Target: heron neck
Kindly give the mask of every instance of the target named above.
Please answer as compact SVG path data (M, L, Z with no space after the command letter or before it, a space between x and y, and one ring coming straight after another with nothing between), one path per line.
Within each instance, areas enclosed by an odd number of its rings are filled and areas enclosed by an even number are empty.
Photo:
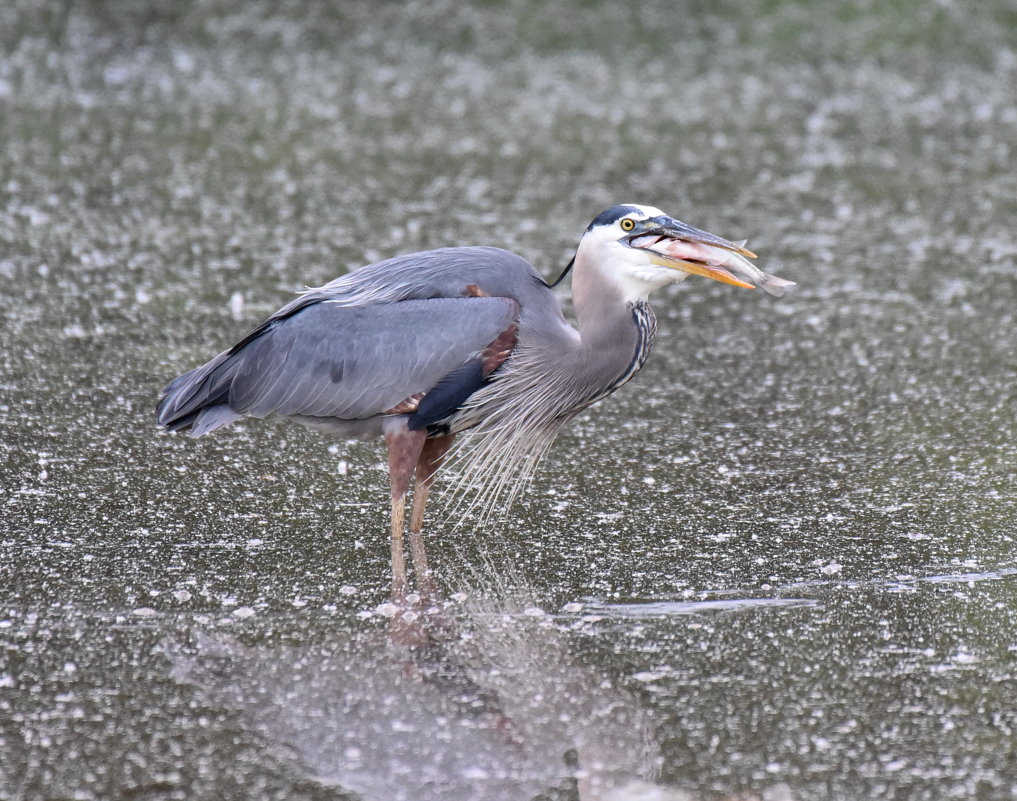
M587 281L591 277L579 271L573 278L573 297L580 338L580 348L585 368L591 372L590 381L599 380L608 393L631 378L642 366L646 358L656 330L654 316L644 298L627 299L620 290L615 292L612 284L601 281Z
M647 300L645 294L637 297L614 279L612 275L599 264L590 260L581 243L576 259L572 280L573 303L581 337L584 343L594 348L607 347L618 337L629 339L635 336L634 325L631 310L634 303Z

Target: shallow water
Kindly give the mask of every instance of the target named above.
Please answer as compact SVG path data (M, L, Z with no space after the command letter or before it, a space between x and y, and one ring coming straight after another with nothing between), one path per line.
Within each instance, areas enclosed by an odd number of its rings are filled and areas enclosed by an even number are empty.
M700 799L1011 798L1017 791L1017 556L1017 321L1017 18L1008 4L695 4L676 14L671 4L441 5L322 9L315 5L21 2L0 12L0 798L537 798ZM198 441L155 433L151 411L163 382L228 345L298 289L391 254L456 243L508 246L555 276L591 218L606 205L644 201L730 239L749 238L763 268L800 284L782 300L694 279L655 298L660 334L644 372L567 429L526 496L498 527L472 534L445 521L432 526L431 554L449 598L439 618L403 625L387 616L386 478L377 445L346 446L291 425L249 422Z

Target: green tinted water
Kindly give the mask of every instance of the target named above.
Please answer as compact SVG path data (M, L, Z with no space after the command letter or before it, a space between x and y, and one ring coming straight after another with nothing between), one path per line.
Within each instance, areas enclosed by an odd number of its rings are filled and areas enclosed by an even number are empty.
M321 7L315 5L7 3L0 26L0 798L794 798L1010 798L1017 788L1015 491L1017 19L1007 3L953 4L527 4ZM297 289L394 253L452 244L492 244L520 251L550 277L567 261L583 228L604 206L643 201L728 238L748 237L764 268L800 284L785 300L693 280L655 299L660 335L644 373L570 426L524 500L498 529L473 535L436 524L431 555L449 592L467 590L438 623L391 630L386 607L386 478L376 445L343 446L293 426L249 422L197 442L154 432L151 409L164 381L228 345ZM487 559L523 590L461 578Z

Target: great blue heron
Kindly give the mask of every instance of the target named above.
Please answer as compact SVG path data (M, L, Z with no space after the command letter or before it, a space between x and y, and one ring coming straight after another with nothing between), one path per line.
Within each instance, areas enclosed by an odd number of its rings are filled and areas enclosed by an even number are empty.
M643 365L655 333L655 318L646 300L652 291L695 274L747 289L757 285L777 296L791 283L758 270L744 257L756 257L743 246L682 223L650 205L617 205L598 215L582 235L576 254L557 281L550 285L521 256L492 247L454 247L404 255L357 269L288 303L235 345L202 366L177 377L164 390L157 410L159 425L198 437L246 416L261 418L276 413L348 438L385 437L391 486L392 593L401 599L408 590L403 545L405 502L412 476L417 476L408 528L415 577L425 590L431 583L422 533L427 494L456 434L469 432L460 479L478 490L480 502L489 506L511 495L530 474L559 431L573 416L628 382ZM571 270L577 330L566 321L552 288Z

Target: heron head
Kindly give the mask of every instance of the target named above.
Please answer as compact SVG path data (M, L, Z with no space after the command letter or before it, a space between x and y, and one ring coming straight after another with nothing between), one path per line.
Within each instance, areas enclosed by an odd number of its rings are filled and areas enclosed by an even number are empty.
M793 283L765 273L747 261L757 256L744 247L744 242L736 243L688 225L651 206L624 203L606 210L593 220L580 242L576 257L577 269L592 269L620 286L628 300L645 299L650 292L665 285L683 280L690 275L700 275L731 285L750 289L759 286L771 294L780 295Z

